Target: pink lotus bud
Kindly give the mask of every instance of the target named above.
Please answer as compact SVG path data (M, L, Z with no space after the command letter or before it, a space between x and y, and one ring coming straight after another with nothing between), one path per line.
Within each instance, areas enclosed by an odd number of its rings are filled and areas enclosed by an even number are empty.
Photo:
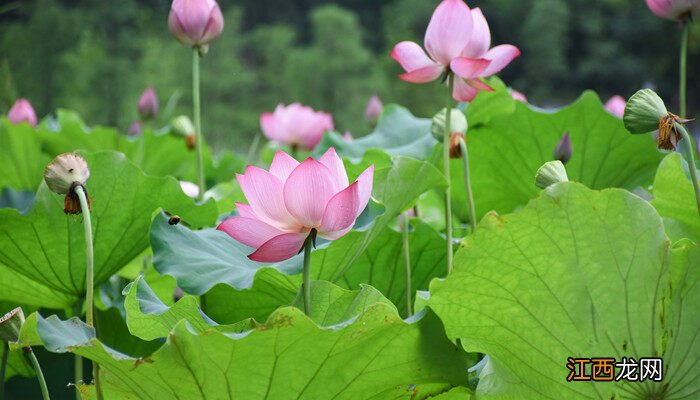
M224 19L218 4L215 0L174 0L172 4L168 20L169 28L171 32L182 44L194 47L200 47L205 46L220 36L224 26Z
M618 95L615 95L608 100L605 104L605 109L611 114L619 118L623 117L626 105L626 100L622 97Z
M179 181L180 185L183 192L188 196L192 198L196 198L199 194L199 187L195 184L191 182L187 181Z
M372 191L374 166L369 167L350 185L343 162L332 147L318 161L310 157L301 163L282 151L277 152L268 171L249 165L243 175L237 175L237 180L249 204L236 203L239 216L227 219L216 228L240 242L257 250L248 256L252 260L262 262L276 262L288 259L298 254L308 237L315 234L329 240L337 240L351 230L357 218L367 205Z
M352 133L348 130L346 130L342 136L343 140L348 141L353 141L354 139Z
M138 103L138 112L140 116L143 121L149 120L155 118L158 112L159 106L157 95L153 87L149 87L142 95Z
M11 108L8 113L8 118L12 123L17 124L24 122L26 122L33 126L37 126L37 117L33 108L31 104L28 100L24 99L18 99Z
M528 100L526 96L522 93L513 89L511 89L511 95L514 100L519 101L523 103L528 103Z
M298 103L293 103L288 106L278 105L273 113L263 113L260 118L261 128L264 134L269 140L288 145L293 147L298 146L308 150L313 149L321 140L325 132L330 131L334 129L333 119L330 114L323 112L316 112L310 107L302 105Z
M128 132L128 136L134 137L142 134L142 126L140 121L134 121L130 126Z
M384 107L382 102L378 96L373 95L369 100L364 112L366 120L372 123L376 123L379 119L383 111Z
M678 21L685 23L691 21L696 15L700 14L700 0L646 0L647 5L654 14L662 18Z
M571 157L573 152L573 148L569 133L567 131L555 147L553 154L554 159L561 161L564 165L569 161Z

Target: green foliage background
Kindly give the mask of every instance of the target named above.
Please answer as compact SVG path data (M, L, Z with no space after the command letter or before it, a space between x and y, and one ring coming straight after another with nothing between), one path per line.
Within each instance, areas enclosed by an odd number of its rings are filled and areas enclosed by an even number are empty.
M371 129L361 116L367 100L373 94L379 94L386 103L399 102L421 117L432 115L443 98L437 85L409 85L395 78L401 68L388 56L392 45L401 40L420 40L437 0L344 0L338 1L220 0L227 23L223 35L203 61L203 103L205 133L215 147L243 151L259 131L257 115L281 102L300 101L334 113L338 131L350 130L359 137ZM176 114L190 111L190 53L172 38L167 29L168 0L126 0L115 2L96 0L13 0L0 7L0 112L6 112L16 97L28 97L42 116L60 107L73 108L88 119L86 123L118 126L124 133L137 115L135 103L146 86L155 85L163 110L171 99ZM655 85L665 99L676 99L678 26L653 16L642 0L522 0L473 0L468 5L482 7L491 25L495 43L513 43L522 49L524 55L504 71L501 77L540 106L568 104L585 89L596 89L604 99L615 93L628 96L643 85ZM696 24L690 43L690 65L700 62L700 26ZM700 86L700 76L691 72L689 88ZM698 101L691 89L690 110ZM162 114L159 124L167 122Z

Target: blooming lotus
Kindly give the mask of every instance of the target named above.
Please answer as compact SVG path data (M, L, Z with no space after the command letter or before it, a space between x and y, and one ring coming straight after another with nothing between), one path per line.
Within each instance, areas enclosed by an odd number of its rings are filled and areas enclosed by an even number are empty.
M509 64L513 59L521 54L517 47L510 45L502 45L491 48L491 36L488 24L480 8L472 10L461 0L443 0L438 6L433 14L425 34L424 42L427 53L416 43L407 41L398 43L390 55L407 71L399 77L410 83L426 83L436 80L446 72L452 72L456 75L453 93L453 98L459 101L472 101L480 90L494 90L481 79L496 74Z
M170 31L182 44L194 47L205 46L220 36L224 26L224 20L219 6L215 0L174 0L172 4L168 19L168 23Z
M142 95L138 103L138 112L142 120L148 120L153 118L157 115L159 107L157 95L153 87L149 87Z
M321 140L324 133L334 129L333 119L331 115L327 113L314 111L311 107L305 106L298 103L294 103L287 106L281 104L277 106L273 113L266 112L261 115L260 120L261 129L266 137L273 141L295 147L301 147L308 150L313 149Z
M623 117L626 105L626 100L622 97L618 95L615 95L606 102L604 106L606 111L619 118Z
M262 262L277 262L290 258L299 253L308 236L314 234L329 240L338 239L350 231L356 219L368 203L372 191L374 167L370 166L350 185L342 160L331 147L318 161L310 157L301 163L282 151L277 152L268 171L249 165L244 174L235 176L249 204L237 203L238 216L225 220L217 228L242 243L257 250L248 256L252 260Z
M684 21L692 20L692 18L700 13L700 0L646 0L647 5L652 12L659 17L671 20Z
M8 113L8 119L14 124L18 124L24 122L26 122L33 126L37 126L37 117L33 108L31 104L28 100L24 99L18 99L11 108Z

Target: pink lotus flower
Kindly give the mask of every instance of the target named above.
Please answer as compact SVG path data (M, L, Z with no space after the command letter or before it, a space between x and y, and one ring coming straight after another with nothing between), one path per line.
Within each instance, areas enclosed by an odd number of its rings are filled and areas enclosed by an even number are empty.
M168 23L170 31L182 44L194 47L197 46L205 46L220 36L224 26L224 20L219 6L215 0L173 0L168 19Z
M653 13L662 18L678 21L685 21L692 20L692 18L700 13L700 0L646 0L647 5Z
M378 96L373 95L368 102L364 112L366 120L373 123L377 122L383 111L384 107L382 102Z
M28 100L24 99L18 99L11 108L8 113L8 119L14 124L18 124L24 122L26 122L33 126L37 126L37 117L33 108L31 104Z
M148 120L153 118L158 114L159 105L157 95L153 87L149 87L142 95L138 103L138 112L142 120Z
M522 93L513 89L511 89L511 95L514 100L519 101L523 103L528 103L528 100L526 96Z
M321 140L324 133L334 129L333 119L330 114L323 112L316 112L310 107L302 105L298 103L294 103L287 106L281 104L277 106L273 113L266 112L261 115L260 120L261 128L264 134L268 139L279 143L286 144L293 147L298 146L308 150L313 149Z
M417 43L405 41L397 44L390 55L407 71L399 77L403 80L413 83L426 83L436 80L446 71L452 71L456 74L453 95L457 101L472 101L480 90L494 90L480 79L498 73L521 53L518 49L511 45L501 45L490 49L491 37L487 21L479 8L472 10L461 0L443 0L436 9L427 28L424 41L427 55Z
M626 105L626 100L622 97L618 95L615 95L608 100L605 104L605 110L615 116L619 118L623 117Z
M350 231L356 219L366 206L372 192L374 165L367 168L354 183L350 184L342 161L331 147L318 161L310 158L300 163L282 151L277 152L268 171L249 165L243 175L237 174L237 179L249 204L236 203L239 216L230 218L221 223L217 228L242 243L257 250L248 256L252 260L262 262L278 262L292 257L299 253L305 241L313 229L322 237L329 240L338 239Z

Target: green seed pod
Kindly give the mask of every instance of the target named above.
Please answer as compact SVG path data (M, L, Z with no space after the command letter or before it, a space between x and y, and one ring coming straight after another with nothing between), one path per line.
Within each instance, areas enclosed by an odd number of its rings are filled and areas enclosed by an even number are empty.
M569 181L567 173L563 163L559 160L555 160L546 163L538 169L535 179L535 183L539 188L544 189L554 184L561 182L567 182Z
M9 342L16 342L19 338L20 331L25 319L23 312L21 307L17 307L0 318L0 341Z
M171 124L172 129L171 130L172 134L178 137L186 137L191 135L195 133L195 129L192 122L188 117L184 115L180 115L172 119Z
M661 119L668 115L668 111L662 99L651 89L642 89L633 95L629 100L626 106L623 118L624 124L627 130L634 134L643 134L657 130Z
M450 115L451 122L450 123L450 133L458 133L464 135L466 134L468 126L467 120L463 112L459 109L453 108ZM442 142L444 137L446 116L446 108L444 108L432 118L431 133L434 138L440 142Z

